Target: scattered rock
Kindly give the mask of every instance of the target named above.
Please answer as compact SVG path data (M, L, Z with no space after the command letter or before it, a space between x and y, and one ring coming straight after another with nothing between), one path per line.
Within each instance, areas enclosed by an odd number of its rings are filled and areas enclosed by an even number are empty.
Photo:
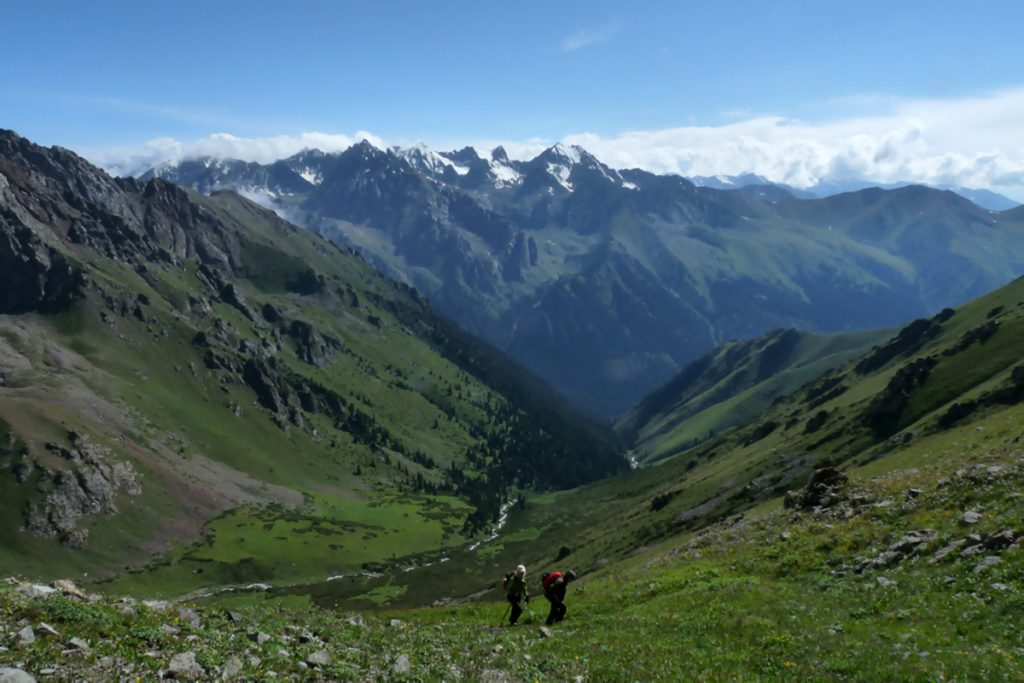
M982 541L985 548L991 551L1000 551L1012 546L1016 539L1015 531L1003 529L988 536Z
M918 488L911 488L906 491L907 499L911 499L919 497L923 492L923 490Z
M960 554L963 557L970 557L982 553L984 549L981 544L975 544L977 545L972 545L964 549Z
M22 584L17 589L19 593L29 598L34 599L43 598L55 593L56 589L48 586L35 584Z
M998 556L987 556L973 569L974 573L980 573L1002 562Z
M68 644L72 649L83 652L87 652L90 650L90 646L88 642L84 639L75 637L76 638L71 638L68 642Z
M171 659L167 672L167 677L182 680L194 680L202 678L206 674L205 670L196 660L195 652L191 651L177 654Z
M539 633L542 638L549 638L553 636L552 632L549 628L545 626L541 626L539 629Z
M402 654L394 661L392 668L393 672L397 674L405 674L410 672L411 668L411 663L408 654Z
M59 637L58 631L51 626L44 622L38 623L37 629L44 634L54 637Z
M241 613L236 611L227 611L226 615L229 621L233 623L241 623L242 619Z
M402 627L402 621L398 619L391 619L390 622L390 626L394 628L398 628Z
M966 544L966 539L958 539L939 550L932 556L931 561L933 563L937 563Z
M307 656L305 661L311 666L321 667L328 666L331 662L331 655L326 650L321 649Z
M937 536L937 532L931 529L922 529L917 531L913 531L906 534L898 541L890 546L889 550L897 552L904 555L918 550L922 547L927 545Z
M52 587L67 596L75 597L83 600L87 599L87 595L78 588L72 581L65 579L52 581Z
M196 629L201 628L202 623L197 611L187 607L183 607L178 610L177 614L181 621Z
M970 510L965 512L962 516L960 521L962 525L972 525L978 523L982 518L981 514L972 510Z
M224 678L233 678L239 675L243 668L243 663L240 657L236 655L231 655L226 660L221 669L221 673Z
M249 632L248 637L251 641L255 642L259 645L262 645L271 640L271 636L263 632Z
M26 626L18 632L18 647L25 647L29 646L35 642L35 635L31 626Z
M346 619L346 623L352 626L359 627L365 627L366 623L365 619L360 615L356 615Z
M496 669L486 669L481 672L480 679L481 683L513 683L517 680L510 672Z
M36 679L31 675L21 669L5 667L0 667L0 683L36 683Z
M904 556L901 552L889 550L882 553L872 561L874 567L886 567L897 563L902 560Z
M167 624L163 624L159 627L159 631L165 635L173 637L180 633L180 629Z
M889 579L883 576L878 576L876 579L878 586L883 587L881 588L893 587L897 585L897 582Z

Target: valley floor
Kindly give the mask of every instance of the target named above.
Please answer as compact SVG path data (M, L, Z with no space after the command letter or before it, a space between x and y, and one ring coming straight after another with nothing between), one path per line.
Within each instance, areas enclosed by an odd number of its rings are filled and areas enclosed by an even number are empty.
M785 509L777 499L694 534L677 536L583 577L569 588L569 618L546 634L540 631L547 604L538 596L518 627L498 626L506 605L496 602L365 613L316 607L307 596L234 595L199 604L142 602L97 596L92 602L59 592L32 598L33 589L12 580L0 588L0 667L18 667L41 679L148 680L174 670L177 678L393 680L866 680L1020 680L1024 657L1019 615L1024 614L1024 555L1020 539L1024 526L1024 406L996 412L968 426L920 439L906 448L850 472L850 485L816 510Z

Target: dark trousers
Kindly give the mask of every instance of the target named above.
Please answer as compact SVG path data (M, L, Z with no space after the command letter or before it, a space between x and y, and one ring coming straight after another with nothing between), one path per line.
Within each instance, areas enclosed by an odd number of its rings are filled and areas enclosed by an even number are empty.
M564 600L564 592L548 591L545 596L551 604L550 610L546 622L549 626L556 622L560 622L564 619L567 609Z
M520 604L520 599L510 599L511 607L510 624L515 625L523 611L523 609Z

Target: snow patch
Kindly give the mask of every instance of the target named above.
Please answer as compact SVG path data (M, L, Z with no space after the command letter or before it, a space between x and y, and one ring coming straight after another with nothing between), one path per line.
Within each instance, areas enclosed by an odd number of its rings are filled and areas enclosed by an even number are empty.
M576 145L567 146L557 142L551 149L555 154L564 158L574 164L580 163L584 150L580 147Z
M571 192L573 191L573 187L569 181L569 177L571 173L571 168L565 165L548 162L547 167L548 172L566 189Z
M490 173L495 179L497 185L512 185L518 183L521 179L521 174L511 167L498 161L490 160Z
M409 148L397 150L397 154L413 166L432 173L443 174L446 168L450 168L460 175L465 175L469 172L470 168L458 164L422 144L419 144Z
M322 181L322 177L319 173L308 167L307 167L297 172L301 177L312 185L319 185Z

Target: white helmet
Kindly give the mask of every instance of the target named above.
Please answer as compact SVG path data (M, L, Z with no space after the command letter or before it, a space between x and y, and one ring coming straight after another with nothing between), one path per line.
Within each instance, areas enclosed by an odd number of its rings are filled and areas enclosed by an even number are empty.
M524 576L526 572L526 569L524 565L520 564L516 567L516 568L515 572L517 576Z

